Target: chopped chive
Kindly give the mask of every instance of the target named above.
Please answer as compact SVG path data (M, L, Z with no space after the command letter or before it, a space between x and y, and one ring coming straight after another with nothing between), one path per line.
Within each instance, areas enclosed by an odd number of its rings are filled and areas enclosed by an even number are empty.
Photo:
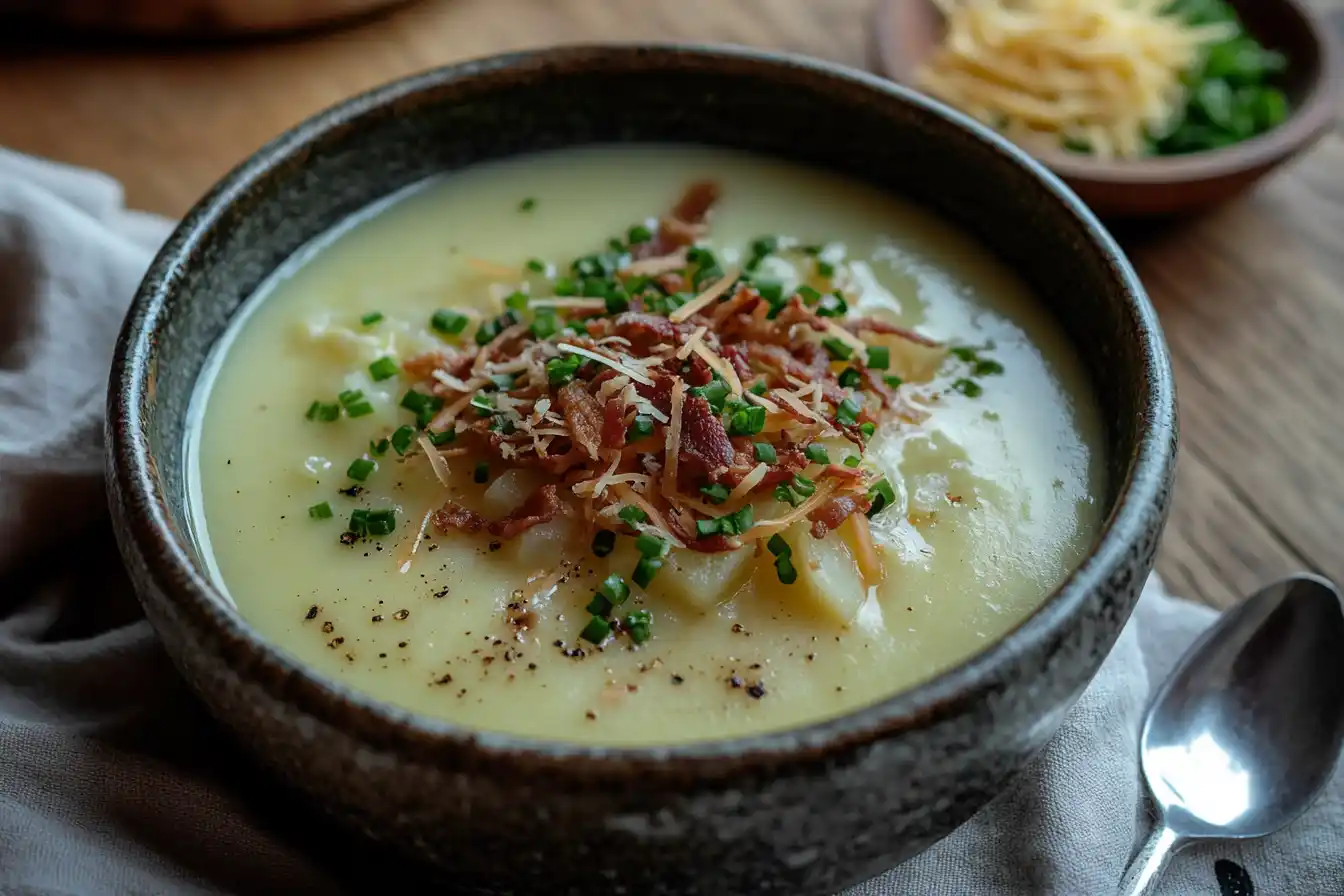
M375 442L370 440L369 446L371 453L377 456L384 456L390 447L390 440L387 438L383 438Z
M490 320L482 323L475 333L474 340L478 346L485 346L495 339L499 332L499 326L497 320Z
M470 405L479 417L488 417L495 413L496 408L494 395L479 390L470 400Z
M554 294L558 297L567 297L577 295L578 288L573 280L568 277L560 277L555 280L553 288Z
M357 509L352 511L348 526L349 531L360 537L366 537L369 533L368 521L369 511L362 509Z
M641 508L636 505L628 504L623 507L618 513L618 517L631 526L642 523L647 523L649 519L647 513Z
M659 558L644 556L638 561L632 574L632 581L641 588L648 588L658 571L662 568L663 560Z
M974 364L978 359L978 355L977 350L972 347L966 346L954 346L949 349L949 353L964 362Z
M635 245L649 242L653 239L653 234L648 228L641 225L637 225L630 228L627 234L627 240L630 245Z
M861 434L865 440L872 438L876 430L876 424L870 421L865 421L858 426Z
M767 542L766 546L771 554L778 557L782 555L786 556L791 554L792 550L790 546L784 538L776 532Z
M390 439L392 448L400 455L405 455L411 444L415 438L416 432L415 428L409 425L403 425L394 431Z
M485 461L480 461L475 465L473 476L474 482L479 483L484 483L488 481L489 477L489 464Z
M984 389L977 383L970 379L962 378L952 382L951 388L969 398L975 398L980 396Z
M652 435L654 431L654 422L651 416L645 415L637 415L628 429L627 436L627 441L632 441Z
M861 457L856 454L854 455L850 455L845 458L843 462L844 466L851 468L857 468L861 463Z
M890 351L888 347L884 346L868 346L866 351L867 361L866 366L872 369L881 370L889 369L890 363Z
M782 306L784 301L783 284L777 281L764 280L753 283L758 292L765 301L773 307Z
M870 508L867 512L867 516L872 517L887 507L895 503L896 497L893 487L887 479L883 478L872 487L869 492L869 497L871 504Z
M339 418L341 407L339 403L327 403L319 401L313 401L309 407L305 415L307 419L322 422L334 422Z
M712 410L716 413L722 413L724 405L730 390L726 382L717 378L704 386L696 387L689 390L690 394L703 398L708 402Z
M611 602L601 594L594 593L592 598L584 609L595 617L606 617L611 613L613 606Z
M817 308L816 313L822 317L844 317L848 312L848 305L842 294L837 291L824 296Z
M605 295L606 310L608 314L618 314L627 310L629 306L628 297L622 293L616 292L611 292Z
M378 323L384 319L384 315L379 311L372 311L361 316L360 320L361 326L370 327Z
M347 469L347 475L350 479L361 482L366 481L369 475L375 471L377 465L374 461L364 458L359 458L352 462Z
M357 418L369 415L374 413L374 408L368 401L361 401L350 405L346 409L347 415L351 418Z
M790 555L781 555L776 557L775 564L778 579L782 584L789 585L794 584L797 579L797 572L792 563Z
M660 537L647 533L642 533L636 539L635 546L643 557L660 558L666 555L669 549L669 543Z
M338 396L338 402L348 410L351 405L365 401L365 397L361 389L343 390Z
M826 465L830 464L830 460L828 452L825 446L817 442L811 442L804 449L804 454L807 459L812 462L818 464Z
M435 413L443 406L443 400L438 397L418 392L413 389L404 394L399 406L418 415L426 412Z
M774 499L783 503L787 503L792 507L798 506L798 498L787 484L780 484L775 487L773 494Z
M753 444L755 460L762 463L773 464L777 462L777 454L775 448L771 444L764 442L757 442Z
M370 536L382 536L391 534L395 528L395 510L381 510L379 511L369 511L367 515L367 531Z
M558 316L554 312L544 311L538 313L530 325L530 332L534 339L545 340L560 330L560 324Z
M853 348L848 344L836 338L827 338L820 343L830 356L832 360L843 361L848 360L853 354Z
M551 359L547 361L545 367L549 384L554 385L564 385L573 379L583 360L579 355L570 355Z
M860 410L859 405L851 398L846 398L837 408L837 421L842 425L848 426L853 425L857 422L857 416Z
M600 645L610 635L611 627L608 621L594 614L581 632L580 637L596 645Z
M834 277L835 272L835 267L833 263L818 258L815 264L817 275L826 278Z
M621 575L612 572L598 587L598 593L605 597L615 606L622 604L629 597L629 587Z
M455 428L450 428L439 432L431 431L427 431L426 434L431 444L435 447L439 447L455 442L456 434Z
M803 302L807 305L814 305L820 302L822 297L820 292L811 286L801 285L796 289L796 294L802 298Z
M741 535L750 530L754 523L754 510L752 505L747 504L734 513L721 518L721 528L725 534ZM732 532L728 531L731 526Z
M730 494L730 490L722 484L715 483L710 485L702 486L699 491L705 495L711 504L720 504L726 501Z
M759 379L748 388L748 391L756 395L761 396L765 395L768 390L768 387L764 379Z
M544 273L547 269L545 262L535 258L527 261L525 266L530 271L538 273Z
M637 610L627 615L624 622L631 639L636 645L646 643L651 637L652 614L649 610Z
M883 378L886 385L894 389L899 387L903 384L903 380L900 376L894 375L888 375Z
M808 497L814 494L816 487L814 481L803 476L795 474L790 483L792 490L802 497Z
M709 519L700 519L696 521L696 531L697 537L708 537L720 533L720 518L713 518Z
M614 550L616 535L612 530L601 529L595 534L591 547L592 553L598 557L604 557L610 554Z
M749 436L760 432L765 426L766 413L764 407L752 406L736 412L732 416L728 429L728 436Z
M520 202L519 207L519 211L526 212L530 212L536 207L537 201L534 197L527 197Z
M440 309L431 316L430 323L432 329L443 335L457 335L462 333L469 321L467 316L450 310Z
M516 430L516 425L513 419L507 416L501 414L494 417L489 424L489 431L496 432L505 435L512 435Z
M308 514L310 518L317 519L329 519L334 516L330 503L325 501L308 508Z
M855 388L859 386L861 382L861 377L858 371L854 367L849 367L842 371L838 378L838 382L841 387L848 388Z
M1004 371L1004 367L998 362L992 359L980 359L975 364L973 370L973 374L977 376L996 375L1001 375Z
M369 369L372 379L377 382L386 380L397 376L399 369L397 364L393 358L384 356L369 365Z

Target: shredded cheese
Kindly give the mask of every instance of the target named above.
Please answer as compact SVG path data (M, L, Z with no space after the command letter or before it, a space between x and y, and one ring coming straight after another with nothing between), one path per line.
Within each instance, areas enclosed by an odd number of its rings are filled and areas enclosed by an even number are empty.
M681 548L685 547L684 543L673 534L667 521L660 511L646 499L627 485L619 484L613 487L613 491L621 500L638 506L648 515L651 525L675 547Z
M479 350L471 370L473 376L480 376L484 371L494 350L501 345L529 330L529 324L520 323L511 326L503 330L493 339Z
M707 326L701 326L696 328L682 345L676 352L674 356L677 360L685 360L702 340L705 334L708 330Z
M529 307L579 311L606 311L606 300L598 298L562 297L555 298L533 299L529 300Z
M718 299L739 278L739 273L736 269L732 269L698 296L669 314L669 319L674 323L682 323Z
M734 396L741 396L744 390L736 371L731 364L710 350L701 340L700 342L696 343L693 350L698 355L727 382Z
M1069 140L1086 142L1097 157L1135 157L1145 153L1147 133L1164 133L1181 114L1188 94L1181 76L1196 66L1205 47L1236 35L1230 23L1191 25L1178 15L1167 14L1167 0L937 0L946 18L946 35L939 49L915 77L919 87L1020 141L1056 147Z
M447 463L426 435L420 435L417 441L428 459L435 476L445 488L450 487L450 471Z
M727 501L732 502L738 501L746 496L762 481L769 471L769 465L763 462L756 465L738 484L729 494Z
M611 358L587 348L567 343L558 343L557 348L563 353L577 354L600 363L628 376L633 380L649 386L655 385L653 380L644 373L628 365L624 361Z
M687 263L687 253L684 247L667 255L648 258L632 262L622 269L622 273L631 276L656 276L660 274L679 270L685 267Z
M663 494L670 497L676 494L679 451L681 436L682 412L686 387L684 380L678 377L674 380L670 397L669 423L666 430L666 465L661 485Z
M754 537L761 537L785 530L800 519L804 519L833 495L837 488L833 481L825 480L818 484L815 493L801 504L781 517L776 519L756 522L750 530Z

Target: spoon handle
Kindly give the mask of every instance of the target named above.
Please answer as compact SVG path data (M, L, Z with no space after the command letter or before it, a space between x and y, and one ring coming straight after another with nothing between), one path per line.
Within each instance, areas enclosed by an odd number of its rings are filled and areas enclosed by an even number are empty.
M1130 863L1119 885L1118 896L1150 896L1156 892L1158 880L1172 857L1186 843L1169 827L1162 823L1151 834Z

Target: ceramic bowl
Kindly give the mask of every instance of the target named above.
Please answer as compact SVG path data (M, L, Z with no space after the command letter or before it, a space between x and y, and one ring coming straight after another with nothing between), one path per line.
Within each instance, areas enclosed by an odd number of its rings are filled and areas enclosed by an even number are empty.
M1098 214L1108 218L1131 218L1188 213L1222 202L1249 188L1267 174L1312 146L1333 127L1340 80L1344 77L1344 66L1327 25L1311 10L1307 0L1230 0L1248 32L1265 46L1283 53L1289 64L1279 83L1289 98L1292 113L1285 123L1252 139L1218 150L1158 158L1108 161L1061 150L1034 151L1039 160L1064 179ZM875 13L874 44L879 70L899 82L912 83L916 72L942 39L943 18L934 0L880 0Z
M148 616L182 674L243 745L337 816L371 836L446 870L466 892L573 894L828 894L887 869L946 835L1000 791L1046 741L1101 664L1130 612L1151 566L1168 507L1176 434L1170 363L1154 311L1119 248L1082 203L1038 163L974 122L887 81L818 62L745 50L660 46L555 48L464 63L394 83L348 101L286 132L225 177L186 217L155 260L125 320L112 370L107 427L110 499L124 556ZM612 748L543 742L472 730L403 712L313 672L261 638L220 596L191 537L185 482L186 409L207 352L245 299L293 252L347 216L396 190L439 172L515 153L609 141L693 141L752 150L838 171L923 205L970 232L1027 280L1085 359L1107 427L1107 520L1090 554L1033 615L994 646L925 684L834 720L774 734L661 748Z

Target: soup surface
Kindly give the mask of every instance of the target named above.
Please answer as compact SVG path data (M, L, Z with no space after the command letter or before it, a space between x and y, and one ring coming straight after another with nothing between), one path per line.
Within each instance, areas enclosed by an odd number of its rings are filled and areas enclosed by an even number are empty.
M1099 425L1079 362L1018 280L980 247L925 213L858 183L774 161L707 148L640 146L570 150L484 165L407 190L301 253L246 306L208 363L194 406L192 486L196 536L222 589L260 634L319 672L391 703L475 728L584 743L659 744L739 736L824 720L908 688L982 650L1031 613L1091 545L1103 509ZM803 371L725 334L740 324L813 365ZM561 394L573 383L597 399L597 443L575 428L586 412ZM727 435L733 469L700 457Z

